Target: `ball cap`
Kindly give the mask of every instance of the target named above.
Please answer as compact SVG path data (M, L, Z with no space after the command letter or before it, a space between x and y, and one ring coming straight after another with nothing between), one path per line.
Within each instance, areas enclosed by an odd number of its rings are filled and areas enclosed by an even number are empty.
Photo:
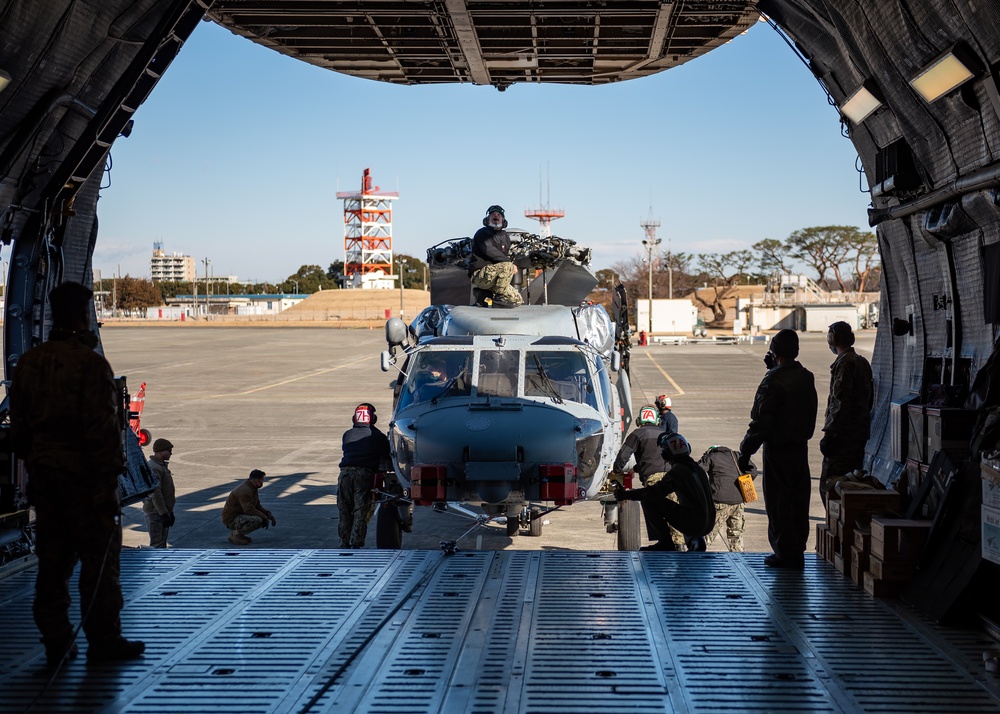
M265 472L259 469L254 469L250 472L249 477L251 479L259 479L263 480L266 475Z
M173 448L173 444L168 440L164 438L158 438L153 442L152 446L152 450L154 453L162 451L169 450Z

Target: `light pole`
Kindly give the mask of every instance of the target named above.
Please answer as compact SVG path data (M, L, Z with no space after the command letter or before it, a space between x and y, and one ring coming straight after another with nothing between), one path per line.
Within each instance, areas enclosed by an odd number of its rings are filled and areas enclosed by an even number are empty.
M661 239L651 239L641 241L646 248L648 263L648 328L647 335L652 336L652 315L653 309L652 302L653 292L652 288L653 262L652 258L655 248L662 242Z
M291 279L292 281L295 285L295 293L298 294L299 290L298 285L298 281L294 279Z
M668 236L667 264L668 270L668 298L672 300L673 299L672 282L672 265L671 242L670 238Z
M206 320L210 314L209 295L210 288L209 277L209 266L212 262L206 257L201 261L205 267L205 283L206 287L205 294Z

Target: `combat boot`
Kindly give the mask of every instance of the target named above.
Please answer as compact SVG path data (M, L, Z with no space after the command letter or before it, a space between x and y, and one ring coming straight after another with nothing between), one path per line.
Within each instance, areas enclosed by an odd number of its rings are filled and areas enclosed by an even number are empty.
M145 643L141 641L134 641L119 637L120 638L91 643L88 647L86 659L90 662L111 662L131 660L139 658L143 655L145 648Z
M63 662L75 659L78 655L78 646L74 643L70 643L68 647L65 643L61 645L46 644L46 665L48 669L54 669L60 666Z
M251 538L238 532L234 530L229 536L228 539L229 542L234 545L244 545L248 544L252 542Z

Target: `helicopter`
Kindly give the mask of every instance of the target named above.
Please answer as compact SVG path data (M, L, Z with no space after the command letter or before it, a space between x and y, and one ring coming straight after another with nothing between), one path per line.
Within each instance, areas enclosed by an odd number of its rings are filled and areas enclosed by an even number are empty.
M566 239L512 231L511 257L519 269L513 285L524 285L522 306L500 309L478 306L466 267L472 244L469 238L449 240L427 251L431 277L431 303L408 326L398 317L386 321L387 350L380 355L383 372L395 369L392 418L387 431L397 480L395 507L379 508L376 524L376 547L399 547L409 504L444 510L467 504L482 508L481 520L505 523L508 535L541 535L542 519L549 511L584 500L599 498L632 416L629 376L622 366L628 355L628 323L623 287L616 295L614 320L603 306L583 301L598 281L587 268L591 252ZM629 530L638 533L638 512L629 516ZM609 532L620 527L616 520L608 521L609 508L604 509Z

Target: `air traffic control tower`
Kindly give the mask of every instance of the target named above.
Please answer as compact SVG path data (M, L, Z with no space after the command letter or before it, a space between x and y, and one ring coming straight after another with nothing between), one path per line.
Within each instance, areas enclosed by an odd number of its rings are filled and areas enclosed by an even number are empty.
M363 170L361 191L337 192L336 196L344 202L344 262L345 288L366 288L389 289L394 287L392 276L392 202L400 197L398 192L384 192L374 185L369 168Z

